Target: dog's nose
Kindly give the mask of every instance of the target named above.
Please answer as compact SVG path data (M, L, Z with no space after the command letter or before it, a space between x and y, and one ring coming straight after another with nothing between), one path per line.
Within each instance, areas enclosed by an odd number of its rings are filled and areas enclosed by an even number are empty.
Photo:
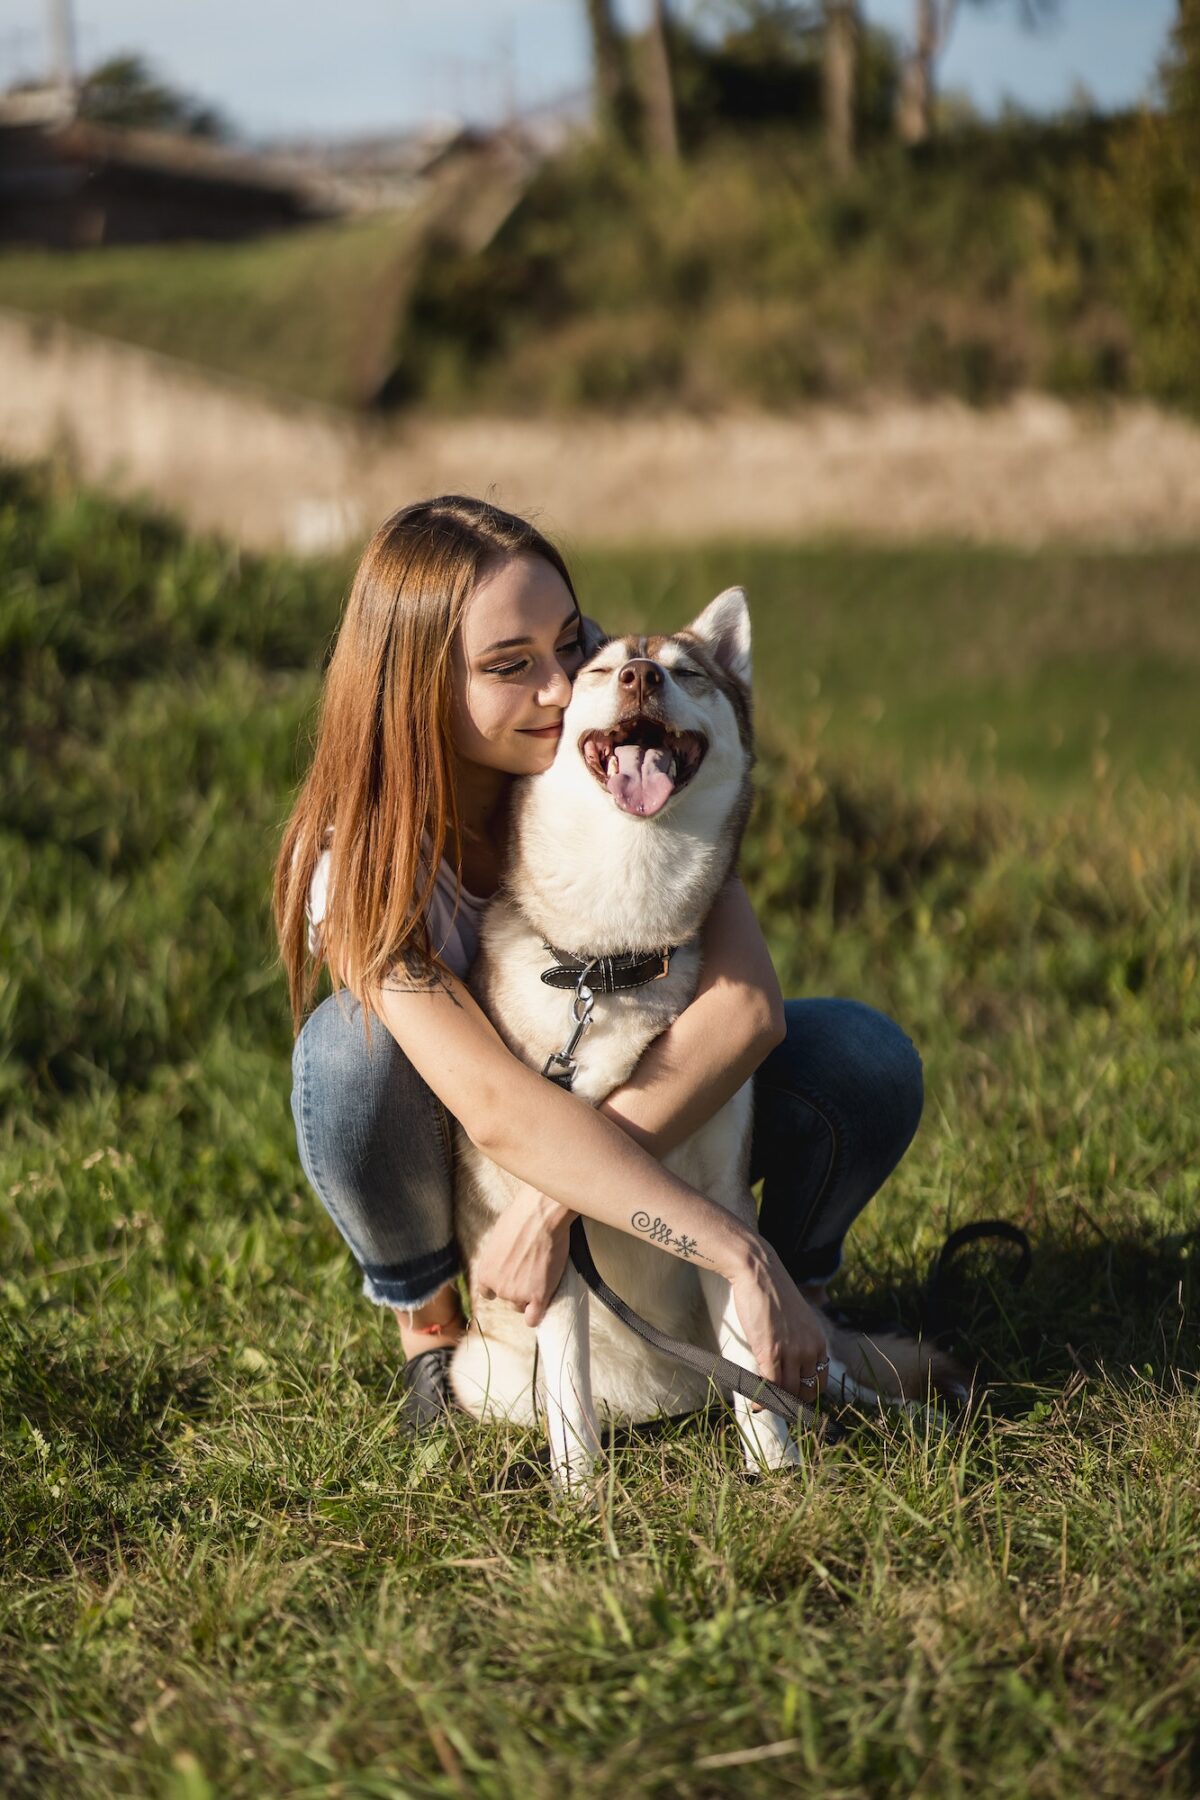
M663 680L662 670L655 662L646 658L635 658L626 663L619 672L618 681L622 688L634 695L639 706L643 705L648 695L661 687Z

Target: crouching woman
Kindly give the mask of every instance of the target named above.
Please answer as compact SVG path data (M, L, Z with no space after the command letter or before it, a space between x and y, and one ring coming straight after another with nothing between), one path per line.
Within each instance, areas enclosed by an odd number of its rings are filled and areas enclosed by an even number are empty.
M451 1405L447 1365L463 1330L452 1207L452 1121L523 1186L484 1243L477 1282L539 1322L562 1276L571 1221L577 1213L631 1233L635 1210L669 1219L675 1236L697 1240L731 1284L738 1315L761 1372L794 1392L810 1392L826 1340L820 1310L848 1226L898 1161L914 1134L922 1106L921 1062L903 1031L873 1008L843 999L782 1000L766 946L740 881L729 879L704 927L702 976L694 1001L644 1053L632 1077L595 1109L541 1077L508 1051L464 984L478 943L479 918L505 867L512 782L551 766L574 677L591 644L561 553L528 522L479 500L452 496L404 507L378 527L356 571L324 682L312 763L285 830L274 877L274 913L295 1025L292 1104L303 1171L360 1265L366 1297L397 1312L404 1356L404 1418L419 1430ZM764 1179L759 1230L751 1230L662 1168L659 1161L754 1077L753 1179ZM323 967L335 991L313 1007Z

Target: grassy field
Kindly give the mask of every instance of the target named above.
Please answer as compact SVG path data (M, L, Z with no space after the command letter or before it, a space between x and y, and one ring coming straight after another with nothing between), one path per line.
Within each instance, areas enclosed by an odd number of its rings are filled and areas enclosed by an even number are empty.
M469 1431L409 1445L395 1431L395 1328L360 1300L345 1252L301 1177L288 1114L290 1031L268 930L267 884L346 570L258 562L12 470L0 476L0 1085L0 1243L5 1271L0 1329L0 1781L11 1796L467 1795L1192 1796L1200 1783L1200 1499L1196 1324L1200 771L1187 697L1200 661L1200 552L1113 557L822 547L583 555L579 571L588 608L612 624L678 621L729 580L746 579L755 612L764 748L746 871L788 993L853 993L900 1017L925 1055L928 1109L914 1148L854 1231L840 1294L916 1324L927 1261L948 1226L998 1211L1026 1225L1037 1246L1031 1281L1012 1295L997 1264L974 1263L960 1290L962 1337L994 1384L991 1416L960 1436L871 1424L791 1477L747 1486L726 1437L710 1429L618 1452L595 1517L561 1508L521 1458L532 1444Z
M392 320L409 253L410 220L389 216L309 227L243 243L191 243L98 249L69 254L8 248L0 256L0 303L36 315L44 315L262 385L273 391L342 406L361 405L390 367Z

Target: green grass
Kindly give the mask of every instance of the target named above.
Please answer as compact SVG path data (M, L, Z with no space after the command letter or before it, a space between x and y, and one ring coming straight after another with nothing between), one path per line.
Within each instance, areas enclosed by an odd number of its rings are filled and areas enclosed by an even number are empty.
M751 585L768 741L745 869L788 992L857 994L900 1017L926 1059L927 1113L914 1148L853 1231L841 1294L915 1323L927 1259L949 1225L998 1211L1026 1225L1037 1246L1031 1282L1014 1296L992 1264L976 1263L959 1296L963 1337L994 1384L992 1418L960 1438L872 1425L792 1478L746 1485L728 1439L710 1430L618 1452L594 1516L559 1505L520 1460L533 1441L469 1432L414 1448L397 1436L393 1323L370 1309L297 1164L288 1107L290 1032L266 923L270 861L297 774L346 570L254 561L11 470L0 479L0 1048L5 1111L0 1133L0 1542L0 1780L12 1796L777 1795L1191 1796L1200 1780L1200 1548L1195 1269L1200 797L1193 740L1166 711L1195 659L1195 557L808 549L582 556L588 606L610 622L679 620L733 578ZM1012 688L988 763L974 738L983 696ZM1042 746L1057 721L1082 747L1058 762ZM1098 694L1109 717L1107 769L1093 762Z
M394 309L409 252L409 221L388 217L314 226L239 244L189 243L62 253L13 249L0 253L0 304L56 319L264 385L275 391L342 406L361 405L387 373Z
M703 548L688 556L664 549L585 555L582 568L589 606L611 628L628 620L672 629L694 615L701 598L737 581L748 588L755 628L756 696L765 717L792 739L918 781L929 768L952 766L982 785L1020 788L1021 798L1037 806L1089 791L1094 781L1138 777L1165 787L1194 785L1200 757L1200 724L1195 703L1200 665L1200 553L1192 548L1130 554L1054 549L1028 553L948 544L884 549L838 544L786 548L732 543Z

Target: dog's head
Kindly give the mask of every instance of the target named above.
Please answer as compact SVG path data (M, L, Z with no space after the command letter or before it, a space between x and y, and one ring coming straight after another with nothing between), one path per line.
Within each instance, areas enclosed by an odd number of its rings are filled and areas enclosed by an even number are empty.
M597 650L577 674L555 768L574 758L609 805L632 818L650 820L675 813L687 792L744 783L752 758L750 694L750 621L744 590L732 587L721 594L689 625L674 635L614 638Z

